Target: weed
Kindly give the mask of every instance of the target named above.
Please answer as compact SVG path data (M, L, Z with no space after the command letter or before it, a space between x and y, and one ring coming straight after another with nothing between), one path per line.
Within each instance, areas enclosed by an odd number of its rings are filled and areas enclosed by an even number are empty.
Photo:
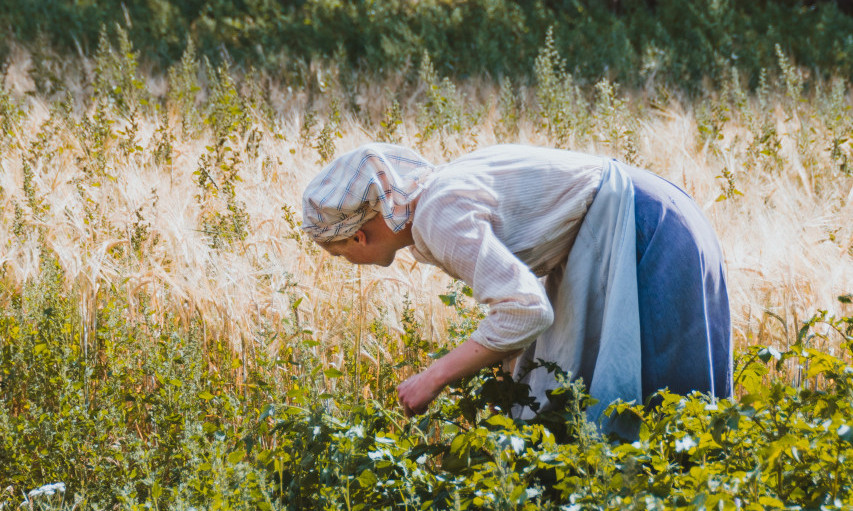
M105 25L101 27L97 51L95 56L94 81L93 85L95 98L106 102L116 109L119 115L130 116L134 109L149 103L145 89L145 84L137 77L138 67L138 52L134 50L126 30L119 25L115 25L119 44L118 49L114 48L110 42Z
M555 142L558 147L567 147L573 139L585 134L588 129L588 108L580 89L566 69L566 62L559 54L555 47L553 35L553 27L549 27L544 45L540 50L534 65L537 89L536 94L540 110L541 126Z
M0 147L4 147L8 142L14 138L22 120L23 120L25 115L23 110L5 89L0 79Z
M316 142L314 147L317 151L320 157L318 163L325 164L332 160L335 154L335 138L342 138L342 134L340 129L341 117L339 100L335 97L329 104L330 113L320 132L317 137Z
M390 143L398 144L402 141L398 131L399 127L403 124L402 111L399 102L394 98L391 103L385 110L383 114L383 119L380 123L381 131L380 129L376 139Z
M628 105L625 100L617 96L615 86L604 78L595 85L596 97L593 109L593 117L596 132L600 141L609 146L615 153L620 155L628 164L641 165L639 154L638 128L634 117L628 110Z
M440 79L428 54L424 53L422 58L418 76L425 89L425 98L419 109L416 120L420 132L415 135L421 147L437 134L443 152L448 153L447 139L458 134L461 138L460 143L465 147L474 144L473 134L468 128L468 120L455 86L447 77Z
M847 86L843 80L836 79L831 82L829 93L820 97L818 101L819 107L818 112L826 127L829 138L828 147L830 160L837 171L848 176L853 175L853 137L853 122L851 112L853 108L845 99Z
M496 125L495 133L498 140L503 142L512 140L517 137L519 130L519 126L522 110L522 100L515 92L511 81L508 77L504 77L501 81L498 103L498 111L499 119Z
M307 145L311 138L312 128L318 123L316 113L313 109L309 108L304 113L300 127L298 140L301 147Z
M185 137L190 136L198 130L201 124L201 119L197 107L197 97L201 89L198 78L198 63L195 45L190 37L187 42L183 55L178 63L171 67L168 72L168 79L169 89L167 95L168 104L175 110L181 122L181 132Z

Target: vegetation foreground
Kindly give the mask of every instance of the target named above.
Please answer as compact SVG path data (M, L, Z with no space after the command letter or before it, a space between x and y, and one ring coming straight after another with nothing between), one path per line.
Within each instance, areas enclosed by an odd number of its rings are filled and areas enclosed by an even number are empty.
M317 63L305 66L290 83L279 83L269 75L199 62L191 46L164 77L143 74L127 36L120 29L112 43L104 32L97 55L58 77L46 62L17 47L4 67L0 104L0 305L0 509L674 509L850 509L853 502L853 324L848 286L853 282L850 83L842 79L808 81L777 46L777 68L763 70L750 92L735 68L717 82L718 91L688 98L650 81L646 89L627 95L606 78L591 84L572 78L549 36L538 54L530 83L456 83L440 77L425 55L415 76L394 76L377 85L356 73ZM437 163L472 148L500 141L534 143L606 153L661 173L692 192L720 233L729 264L736 341L738 397L729 401L661 393L659 406L650 410L637 403L613 405L640 425L637 439L604 438L583 417L589 398L579 383L567 383L554 394L566 406L527 423L505 414L525 393L494 370L462 382L416 420L403 418L395 402L395 384L470 333L484 313L462 286L405 259L385 272L354 268L326 257L299 235L297 199L305 181L337 152L371 139L412 144Z

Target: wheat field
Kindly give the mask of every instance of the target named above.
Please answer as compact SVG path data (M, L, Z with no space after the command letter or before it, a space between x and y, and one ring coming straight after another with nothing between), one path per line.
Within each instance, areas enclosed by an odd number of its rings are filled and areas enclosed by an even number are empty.
M206 337L227 340L237 352L276 351L307 330L318 340L317 355L329 366L344 364L336 344L356 341L362 362L377 364L391 357L390 350L369 328L376 319L401 332L400 310L408 299L428 340L443 344L453 312L437 296L448 291L449 277L402 254L390 269L358 268L329 257L299 233L301 190L328 159L372 140L387 140L415 147L437 164L499 141L554 146L623 158L656 172L690 192L713 224L725 253L736 347L763 344L785 347L795 342L799 324L820 309L849 315L837 297L853 290L853 157L850 83L838 80L802 86L804 74L780 57L780 69L770 74L764 89L745 92L735 74L726 90L695 99L653 84L642 90L624 91L605 81L549 92L546 77L529 84L442 80L426 65L414 81L401 75L377 81L340 74L317 63L306 68L311 86L299 87L261 73L208 69L193 59L168 75L149 73L114 50L94 59L37 62L31 53L18 47L4 67L0 148L0 248L2 303L40 274L41 251L54 253L64 272L66 292L80 297L82 323L91 326L110 289L128 295L127 320L144 321L147 316L203 319ZM547 113L547 103L573 92L576 108L562 125ZM52 87L46 69L62 80L62 88Z

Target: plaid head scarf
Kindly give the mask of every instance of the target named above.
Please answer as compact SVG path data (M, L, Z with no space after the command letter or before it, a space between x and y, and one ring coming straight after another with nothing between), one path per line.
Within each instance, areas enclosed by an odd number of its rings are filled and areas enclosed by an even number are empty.
M303 230L317 242L331 242L349 238L366 222L380 213L392 232L400 232L410 220L412 212L410 205L423 189L424 180L434 171L434 166L413 150L400 146L382 143L372 143L360 147L337 158L321 171L309 184L303 194Z

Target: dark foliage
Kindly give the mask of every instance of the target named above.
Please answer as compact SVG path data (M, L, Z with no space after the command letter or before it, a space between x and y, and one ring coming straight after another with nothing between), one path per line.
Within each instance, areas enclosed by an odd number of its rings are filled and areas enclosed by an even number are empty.
M0 26L8 32L0 46L0 59L13 39L27 45L48 45L61 54L80 51L91 56L97 48L101 26L112 32L117 25L126 27L134 47L141 50L143 60L164 67L179 59L189 38L193 40L201 53L216 61L227 55L240 63L275 70L314 58L334 59L350 67L379 74L413 69L426 51L441 74L459 77L478 74L528 76L548 28L553 26L556 48L567 60L567 70L577 78L596 80L603 76L630 85L639 85L652 76L690 89L706 77L716 78L734 65L756 80L761 69L775 66L777 44L800 66L844 77L853 76L853 19L849 2L782 1L632 0L546 0L513 2L506 0L426 1L298 1L247 0L236 2L221 0L128 0L124 2L55 0L6 0L7 8L0 9Z

